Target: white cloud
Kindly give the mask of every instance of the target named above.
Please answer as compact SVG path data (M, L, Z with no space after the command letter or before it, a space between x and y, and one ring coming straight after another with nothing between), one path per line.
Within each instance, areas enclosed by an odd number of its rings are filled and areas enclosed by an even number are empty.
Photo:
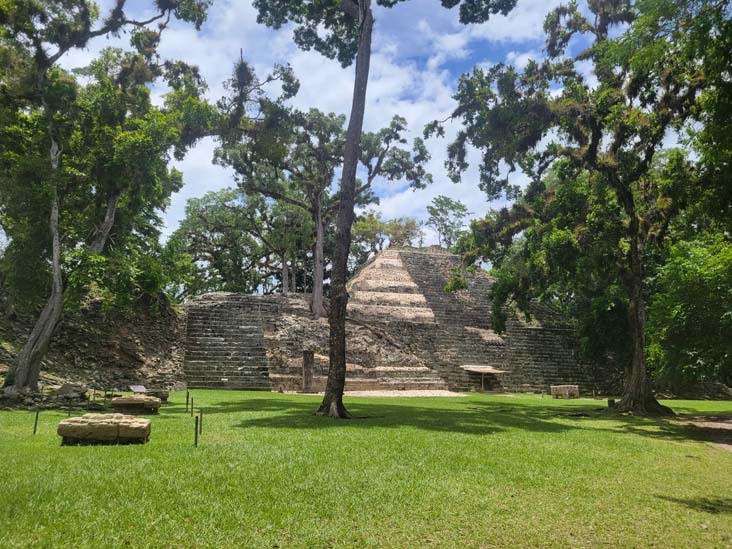
M506 62L514 66L519 70L523 70L531 60L539 62L545 57L539 50L530 50L525 52L511 51L506 55Z

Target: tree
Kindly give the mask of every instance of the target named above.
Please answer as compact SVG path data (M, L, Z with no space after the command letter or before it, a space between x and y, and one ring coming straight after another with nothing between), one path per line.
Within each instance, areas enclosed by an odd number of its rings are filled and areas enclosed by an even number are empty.
M306 113L296 112L278 118L280 142L268 142L266 149L258 138L224 144L217 153L218 162L233 166L237 173L240 186L248 193L257 193L303 210L311 216L314 230L312 313L315 319L325 315L323 303L325 262L324 255L325 233L340 203L340 195L332 189L336 170L342 162L345 133L343 126L346 117L333 114L325 114L314 108ZM396 115L388 127L377 132L363 133L361 140L362 144L359 160L366 173L365 181L360 182L355 191L355 201L362 206L374 201L371 189L377 177L392 180L406 179L412 188L423 188L432 178L424 169L424 163L430 159L422 140L416 138L411 152L401 146L407 142L403 135L406 130L406 121Z
M254 0L254 5L259 13L257 20L277 29L289 22L295 23L294 40L302 49L313 49L330 58L337 58L345 68L355 61L355 76L351 110L344 147L343 166L340 188L340 202L337 214L335 246L331 279L331 307L329 313L330 336L329 345L330 363L325 395L317 414L340 418L350 417L342 402L346 372L346 315L348 296L346 289L350 245L356 195L356 174L358 166L370 66L373 23L372 0ZM464 24L486 22L492 14L507 13L515 6L516 0L442 0L442 5L447 8L460 7L460 21ZM375 4L389 9L401 0L376 0Z
M269 201L258 195L247 196L247 205L245 209L246 231L258 240L266 251L273 254L280 262L280 287L283 294L287 296L290 286L290 275L294 276L294 267L291 274L289 266L290 261L294 262L295 258L303 255L311 245L312 224L308 215L301 209L287 201Z
M15 109L19 125L9 129L11 134L15 131L25 132L26 141L17 145L25 148L30 157L10 159L11 179L29 169L33 169L35 190L49 208L42 207L48 214L48 238L51 260L51 292L30 335L5 381L6 387L36 389L41 362L61 317L65 282L62 266L62 238L60 227L64 190L73 189L73 180L79 176L65 156L74 145L73 140L82 138L74 131L77 86L73 79L55 67L58 60L72 49L85 47L90 40L96 37L118 32L125 27L135 27L132 39L142 65L149 63L162 31L173 17L192 22L199 28L205 17L207 5L206 1L184 0L161 3L155 15L144 21L131 20L126 16L124 0L118 2L98 28L92 28L98 17L97 7L83 0L60 3L40 3L18 0L3 3L0 7L2 50L13 52L24 72L16 79L18 85L5 89ZM88 244L91 253L98 253L103 249L113 222L118 200L112 193L104 201L104 217L94 231ZM47 152L47 162L43 163L37 153L45 145ZM142 73L133 67L128 67L134 78L142 78ZM121 143L121 148L131 152L136 143ZM159 21L157 30L150 30L147 26ZM142 92L137 80L134 84L136 94ZM144 148L138 152L146 155Z
M689 191L699 184L699 171L680 154L659 158L665 138L690 124L700 109L707 77L700 69L699 50L689 46L687 28L701 24L712 37L724 36L719 25L728 25L728 9L720 3L703 1L678 3L662 0L589 3L590 15L582 13L575 3L554 10L546 19L548 59L540 64L532 62L521 72L510 66L498 65L486 71L476 69L461 79L456 97L460 105L454 114L466 124L449 150L450 170L455 178L466 168L466 145L473 144L482 152L481 185L491 200L503 195L516 200L514 206L482 222L486 242L507 241L522 232L534 232L537 240L529 239L527 254L539 275L550 275L557 262L568 258L592 273L613 270L626 300L631 359L623 396L616 410L644 414L671 413L654 398L647 372L645 336L646 315L644 258L662 245L671 222L688 202ZM499 169L504 162L512 170L519 166L532 180L524 192L510 185ZM555 220L551 211L555 203L567 204L577 198L568 215ZM577 37L589 45L573 58L568 54L568 44ZM589 62L598 81L594 88L587 84L580 64ZM578 270L571 266L563 275Z
M289 263L310 247L312 228L309 218L300 210L287 203L267 200L256 194L248 195L240 189L224 189L208 193L202 198L189 199L186 208L186 216L177 230L171 236L171 241L191 255L197 265L197 275L186 289L186 294L193 295L208 291L225 291L251 293L277 286L286 294L289 286ZM272 279L278 269L280 273L279 283L273 284Z
M254 293L262 282L259 266L263 253L260 244L246 230L246 220L240 192L232 188L209 193L200 198L189 199L186 205L185 217L178 228L170 237L169 245L178 247L190 255L196 265L196 274L184 290L187 295L195 295L209 291L222 291Z
M464 231L465 224L464 219L471 214L462 202L453 200L448 197L443 195L439 195L433 199L432 204L427 206L427 210L429 215L426 225L434 228L438 235L438 241L440 245L450 249L456 244L459 238Z
M423 237L421 223L412 218L404 217L384 221L380 213L370 210L357 217L352 230L351 263L351 273L357 269L372 257L388 247L400 247L411 246L421 241Z

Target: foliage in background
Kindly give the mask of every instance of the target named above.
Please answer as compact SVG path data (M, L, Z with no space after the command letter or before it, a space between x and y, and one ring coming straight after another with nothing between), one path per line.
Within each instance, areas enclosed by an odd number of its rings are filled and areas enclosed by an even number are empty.
M703 235L692 241L681 241L672 245L666 262L659 270L655 283L656 291L651 302L649 318L649 360L660 379L667 382L674 388L682 388L694 381L720 381L732 386L732 242L729 235L714 233Z
M431 227L437 232L439 245L451 250L465 232L465 220L471 213L463 203L458 200L454 200L444 195L439 195L433 199L432 203L426 207L429 215L425 225Z
M224 189L220 191L210 192L200 199L190 199L186 207L186 216L169 240L168 247L175 246L189 254L193 261L195 275L184 286L185 295L194 295L209 291L227 291L247 293L263 292L268 293L283 287L283 268L289 264L294 274L296 262L311 246L312 225L309 217L301 210L286 203L263 199L259 194L249 195L240 189Z
M356 270L372 257L388 247L421 246L423 238L422 224L413 218L403 217L384 221L379 211L369 210L357 217L353 226L351 251L349 261L351 273Z

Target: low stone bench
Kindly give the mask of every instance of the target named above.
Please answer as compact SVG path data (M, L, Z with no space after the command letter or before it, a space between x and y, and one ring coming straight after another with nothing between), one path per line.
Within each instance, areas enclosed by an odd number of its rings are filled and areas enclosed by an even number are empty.
M554 385L550 386L551 394L553 398L562 398L566 399L573 398L579 398L579 385Z
M133 414L157 414L161 404L161 399L156 397L144 395L132 395L113 398L111 402L112 408L118 412Z
M62 445L83 444L143 444L148 442L151 431L151 420L120 414L85 414L84 416L69 418L62 420L57 429L57 434L62 437Z

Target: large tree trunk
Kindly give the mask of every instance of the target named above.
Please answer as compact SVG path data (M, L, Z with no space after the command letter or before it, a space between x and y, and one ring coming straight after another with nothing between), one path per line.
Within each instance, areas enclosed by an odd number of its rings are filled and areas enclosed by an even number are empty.
M297 286L296 282L297 270L297 266L294 257L291 261L291 291L293 294L297 293Z
M346 289L347 264L351 241L351 232L354 216L355 181L360 149L360 139L365 111L366 95L370 65L373 18L370 0L360 0L360 30L355 72L355 80L352 105L344 152L344 163L341 184L341 195L336 224L336 236L331 275L331 294L329 318L330 332L330 364L325 394L317 413L337 418L350 418L343 401L346 373L346 317L348 297Z
M318 319L327 315L323 304L324 284L324 228L321 208L317 207L313 219L316 229L316 239L314 251L313 266L313 284L311 305L311 309L314 319Z
M288 295L289 285L289 272L286 254L284 252L281 256L282 281L282 295Z
M645 330L646 316L643 292L643 276L641 248L638 237L631 238L630 263L630 270L625 277L625 284L629 292L628 320L631 333L632 357L630 370L625 383L623 396L614 411L623 412L629 412L636 415L673 415L673 410L659 403L653 394L650 379L648 379L645 350ZM637 222L631 224L631 231Z

